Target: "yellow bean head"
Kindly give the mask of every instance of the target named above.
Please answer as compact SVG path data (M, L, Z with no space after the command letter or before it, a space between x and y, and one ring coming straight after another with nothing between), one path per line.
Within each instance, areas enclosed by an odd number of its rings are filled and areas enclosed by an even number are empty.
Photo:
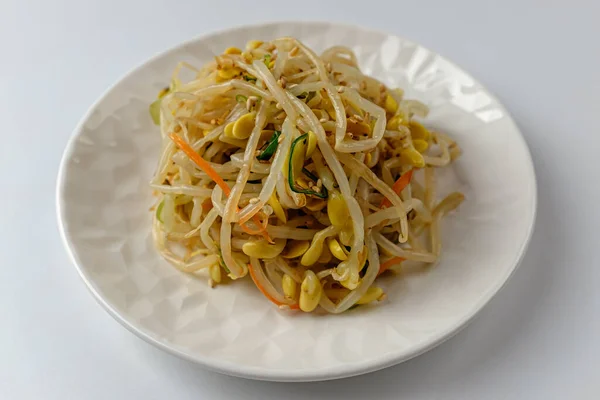
M250 51L245 51L243 52L242 53L242 57L246 63L252 63L253 57Z
M310 241L292 240L287 245L285 250L282 254L282 257L287 258L294 258L299 257L306 253L310 246Z
M321 255L323 251L323 240L313 240L309 248L303 255L301 260L301 264L305 266L309 266L315 264Z
M305 312L310 312L314 310L319 303L323 290L322 286L319 280L313 271L309 270L305 273L305 277L301 285L301 288L299 302L300 309Z
M353 282L352 282L350 278L345 279L347 280L340 281L340 284L346 288L352 290L356 289L358 286L359 281Z
M411 132L412 139L421 139L427 141L430 139L430 133L423 125L418 122L414 120L411 120L409 124L409 128Z
M266 259L273 258L279 255L283 250L286 244L286 239L275 239L275 244L270 244L263 239L259 240L249 241L245 243L242 247L242 252L250 257Z
M263 41L255 40L251 40L247 42L246 47L247 50L253 50L259 47L263 44Z
M387 124L386 128L389 130L398 130L399 127L403 120L401 115L396 115L390 119L387 123Z
M242 52L239 48L233 47L228 47L224 52L224 54L233 55L238 55L242 53Z
M427 141L420 139L417 139L413 140L413 145L416 150L421 153L425 152L428 149L429 145Z
M327 212L332 225L336 226L341 228L345 226L349 219L349 213L346 202L342 195L336 191L332 191L329 195L327 207Z
M284 274L282 280L282 287L284 294L285 297L290 300L296 300L297 296L297 284L290 275L286 274Z
M234 124L232 131L233 137L239 139L247 139L250 135L255 125L255 113L249 113L240 117Z
M308 138L306 150L305 159L309 159L312 155L317 146L317 139L316 134L309 130L308 134Z
M336 257L338 259L342 261L344 261L348 259L348 257L345 250L335 238L329 238L328 241L328 247L332 255Z
M405 162L414 166L418 168L421 168L425 166L425 162L423 156L416 150L412 147L407 148L401 151L401 159Z
M234 138L233 133L233 128L235 124L235 122L230 122L225 126L224 131L225 136L232 138ZM208 130L207 134L209 132Z
M378 287L372 286L370 287L369 287L367 291L357 302L357 304L367 304L376 300L380 300L384 294L384 290Z
M333 274L334 279L338 280L341 285L348 289L353 290L358 286L359 282L358 280L354 281L352 279L348 261L341 261L335 269Z
M394 98L391 95L387 94L386 97L384 106L386 111L389 113L394 114L398 109L398 104Z
M210 276L211 280L215 283L220 283L221 281L221 268L219 264L215 264L210 267Z
M278 219L285 224L287 222L287 218L285 212L282 207L278 199L275 190L269 199L268 203L273 209L273 211Z
M224 69L219 69L217 72L218 81L226 81L231 79L235 77L241 73L241 69L237 68L222 68Z

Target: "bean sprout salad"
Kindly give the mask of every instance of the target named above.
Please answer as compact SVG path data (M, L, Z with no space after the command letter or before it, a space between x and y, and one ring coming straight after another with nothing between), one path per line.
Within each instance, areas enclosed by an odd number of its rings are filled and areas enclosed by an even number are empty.
M157 197L152 227L155 246L162 256L179 270L192 274L207 274L211 286L249 277L264 296L280 308L311 312L317 309L339 314L357 305L380 301L386 296L376 279L391 271L401 275L404 263L435 264L441 253L440 220L465 199L458 191L438 200L436 193L436 169L448 166L461 155L459 145L447 135L427 128L422 123L429 109L420 102L404 98L402 89L389 87L360 71L356 57L350 48L335 45L319 55L298 40L286 37L267 42L252 40L242 49L230 47L200 69L184 62L177 64L170 83L150 106L151 117L161 130L162 146L156 171L150 185ZM191 70L194 78L185 82L180 76L183 69Z

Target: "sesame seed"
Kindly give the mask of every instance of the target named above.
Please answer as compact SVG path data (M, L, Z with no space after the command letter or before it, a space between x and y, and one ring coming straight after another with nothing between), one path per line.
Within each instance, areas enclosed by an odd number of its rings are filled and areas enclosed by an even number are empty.
M354 114L353 117L356 120L362 122L363 120L363 119L360 115L356 114Z
M298 53L299 49L296 45L295 47L294 47L290 50L289 55L291 57L293 57Z
M323 123L329 121L325 118L321 118L319 121L319 122Z
M278 144L282 142L283 138L283 135L280 135L278 138Z
M255 204L259 202L260 201L259 198L255 197L253 199L252 197L249 201L250 204Z
M279 110L283 109L282 105L278 102L277 104L276 102L276 108Z
M337 92L339 93L343 93L345 89L346 88L342 86L338 86L340 87L337 87Z

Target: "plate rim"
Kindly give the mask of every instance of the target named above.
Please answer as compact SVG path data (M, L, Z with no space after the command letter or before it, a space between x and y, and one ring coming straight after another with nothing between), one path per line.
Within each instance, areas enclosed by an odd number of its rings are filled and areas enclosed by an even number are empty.
M355 376L375 371L398 364L418 356L434 348L454 336L468 325L505 286L518 269L528 249L535 226L537 216L538 188L534 164L529 147L519 127L504 105L491 90L465 69L442 54L403 36L365 26L335 21L276 20L272 21L240 25L211 31L191 38L168 48L144 60L129 70L107 88L87 110L72 132L68 140L60 162L56 186L56 210L59 232L64 246L70 259L84 283L95 299L110 315L128 330L145 341L166 352L211 370L228 375L258 380L286 382L303 382L322 381ZM323 26L348 29L397 38L407 43L415 44L438 56L478 84L495 102L515 129L519 143L525 150L525 160L528 168L527 179L532 185L532 195L528 210L529 220L525 240L519 248L511 267L497 283L483 295L479 302L472 305L468 313L450 327L413 346L407 351L393 351L371 359L349 363L342 366L321 368L316 370L299 369L283 371L267 369L261 367L240 365L200 354L192 355L155 336L152 332L128 320L101 295L96 285L85 273L65 225L66 219L65 213L66 203L64 193L66 186L65 178L68 167L67 165L73 154L76 140L82 131L85 124L96 109L119 84L149 64L191 44L234 31L279 26L284 25L302 25Z

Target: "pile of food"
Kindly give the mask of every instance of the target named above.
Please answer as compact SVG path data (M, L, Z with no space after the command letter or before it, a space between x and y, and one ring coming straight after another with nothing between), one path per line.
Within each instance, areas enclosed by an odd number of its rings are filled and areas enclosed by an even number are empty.
M456 191L442 199L436 197L435 169L447 166L461 154L458 145L447 135L427 129L418 119L426 117L429 109L418 101L404 99L402 89L389 88L374 78L362 74L352 50L337 45L319 55L294 38L282 38L269 42L249 41L244 50L232 47L199 70L184 62L176 67L169 87L164 89L150 108L151 115L162 131L162 148L151 186L158 198L154 211L153 232L155 244L162 256L181 271L194 274L207 269L211 286L249 276L264 296L281 308L310 312L318 308L337 314L354 306L381 300L385 295L375 280L388 269L401 273L403 262L436 263L441 253L440 219L462 202L464 196ZM182 68L193 70L195 78L185 83L179 79Z

